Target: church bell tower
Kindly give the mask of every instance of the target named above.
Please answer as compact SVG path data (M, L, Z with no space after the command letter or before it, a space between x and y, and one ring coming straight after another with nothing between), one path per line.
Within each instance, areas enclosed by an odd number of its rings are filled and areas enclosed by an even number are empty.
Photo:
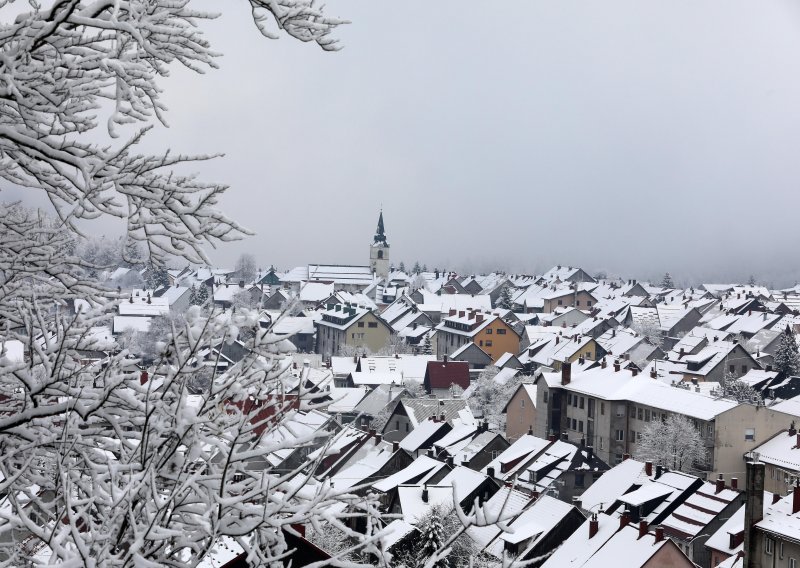
M376 233L374 236L373 242L370 246L370 266L374 274L384 278L388 277L390 265L389 256L389 245L385 237L383 216L381 211L379 217Z

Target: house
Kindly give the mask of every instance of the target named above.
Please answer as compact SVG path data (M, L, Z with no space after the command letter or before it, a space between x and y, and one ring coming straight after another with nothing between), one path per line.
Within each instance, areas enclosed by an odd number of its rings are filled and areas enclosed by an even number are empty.
M518 353L521 335L509 324L493 313L473 311L469 312L452 310L450 314L436 327L437 333L437 358L441 359L445 356L451 354L467 343L474 343L489 355L494 361L507 352Z
M392 328L377 315L368 309L348 304L335 304L322 311L320 320L314 321L317 329L316 352L326 357L339 353L343 349L349 348L356 349L368 349L376 352L387 344L392 333Z
M467 342L459 348L452 352L449 359L453 361L462 361L469 364L470 372L471 376L477 378L481 370L492 364L492 357L476 344L471 342Z
M446 447L439 445L435 446L438 451L447 453L453 457L454 463L478 471L482 471L486 465L499 456L510 444L501 433L487 431L486 422L482 424L475 436L468 440L466 444L453 445ZM442 444L446 440L442 439L438 444Z
M715 421L718 415L739 405L736 401L716 398L687 389L670 386L635 368L624 369L618 360L610 366L603 359L599 366L572 374L571 365L563 365L561 373L542 373L535 381L537 388L537 422L534 432L541 436L554 435L579 443L582 439L587 446L592 446L600 459L609 464L619 464L625 455L634 453L643 431L651 420L665 419L670 414L682 415L693 421L704 439L708 452L707 463L694 465L709 471L714 471Z
M401 398L396 401L388 419L382 431L385 440L399 441L406 437L412 430L433 416L438 416L440 421L448 422L452 426L455 419L464 422L475 421L465 399L423 399Z
M753 455L757 454L759 461L765 464L765 471L764 486L765 490L782 495L792 491L800 477L800 436L793 422L789 430L782 430L769 439L752 450Z
M452 396L452 387L457 386L463 389L467 389L470 385L469 367L468 363L459 361L448 361L446 355L443 361L428 361L423 383L426 392L437 397L447 397Z
M627 568L695 568L695 564L685 555L671 539L665 537L663 529L657 526L653 529L645 520L634 526L624 513L612 514L602 512L592 514L563 544L559 549L542 564L542 568L606 568L610 566L623 565Z
M503 409L503 413L506 414L506 436L509 441L513 442L534 428L536 423L536 385L527 383L524 383L519 385Z

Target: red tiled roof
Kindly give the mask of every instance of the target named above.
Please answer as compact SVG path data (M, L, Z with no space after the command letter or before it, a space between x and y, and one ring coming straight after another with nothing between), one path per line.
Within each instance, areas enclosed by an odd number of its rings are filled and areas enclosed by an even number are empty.
M453 383L465 389L469 387L470 383L469 374L469 362L453 361L444 362L440 361L428 361L424 382L427 389L438 389L449 388Z

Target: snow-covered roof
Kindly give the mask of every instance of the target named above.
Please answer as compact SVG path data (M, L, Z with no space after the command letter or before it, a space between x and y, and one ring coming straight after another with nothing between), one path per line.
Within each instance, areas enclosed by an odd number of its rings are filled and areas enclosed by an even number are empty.
M169 314L169 304L166 298L162 297L153 297L143 293L137 296L135 293L127 299L123 300L118 304L118 314L122 316L152 316L165 315Z
M150 317L134 316L114 316L112 321L113 331L114 334L118 334L123 332L128 329L132 329L134 331L146 333L149 329L152 318Z
M423 455L418 457L406 467L391 475L372 484L372 487L376 490L385 493L403 484L414 483L424 483L432 476L439 472L443 468L447 466L444 463L428 456Z
M400 445L401 448L410 452L415 452L422 448L425 444L428 441L442 429L450 429L450 426L445 422L441 422L428 419L418 425L406 436L401 440Z
M752 450L759 453L759 460L765 463L777 466L785 470L791 471L800 472L800 447L798 434L790 435L785 429L774 436L769 440Z

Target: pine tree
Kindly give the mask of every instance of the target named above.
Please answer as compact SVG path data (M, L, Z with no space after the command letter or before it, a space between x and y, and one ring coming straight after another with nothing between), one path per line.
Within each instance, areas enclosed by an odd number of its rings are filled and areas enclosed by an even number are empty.
M497 306L504 309L512 309L513 305L513 301L511 292L509 286L504 286L501 290L500 295L498 299Z
M401 261L398 268L400 272L405 272L406 268L404 263L405 262Z
M412 272L415 274L419 274L421 271L422 270L420 265L418 261L416 261L412 269Z
M671 289L675 287L674 284L673 280L669 272L666 272L663 278L661 285L662 288L666 288Z
M423 343L422 352L423 355L433 355L432 343L431 341L430 332L425 335Z
M419 566L424 566L430 558L434 556L444 543L444 534L440 514L431 514L427 523L423 526L421 531L422 547L419 552L417 560ZM433 562L433 568L449 568L450 564L446 557Z
M156 290L170 286L169 277L167 271L163 268L154 266L151 264L144 273L144 278L147 289Z
M786 377L797 375L800 371L800 356L798 353L798 345L791 330L788 325L783 333L779 345L774 356L774 366L777 371L783 373Z

